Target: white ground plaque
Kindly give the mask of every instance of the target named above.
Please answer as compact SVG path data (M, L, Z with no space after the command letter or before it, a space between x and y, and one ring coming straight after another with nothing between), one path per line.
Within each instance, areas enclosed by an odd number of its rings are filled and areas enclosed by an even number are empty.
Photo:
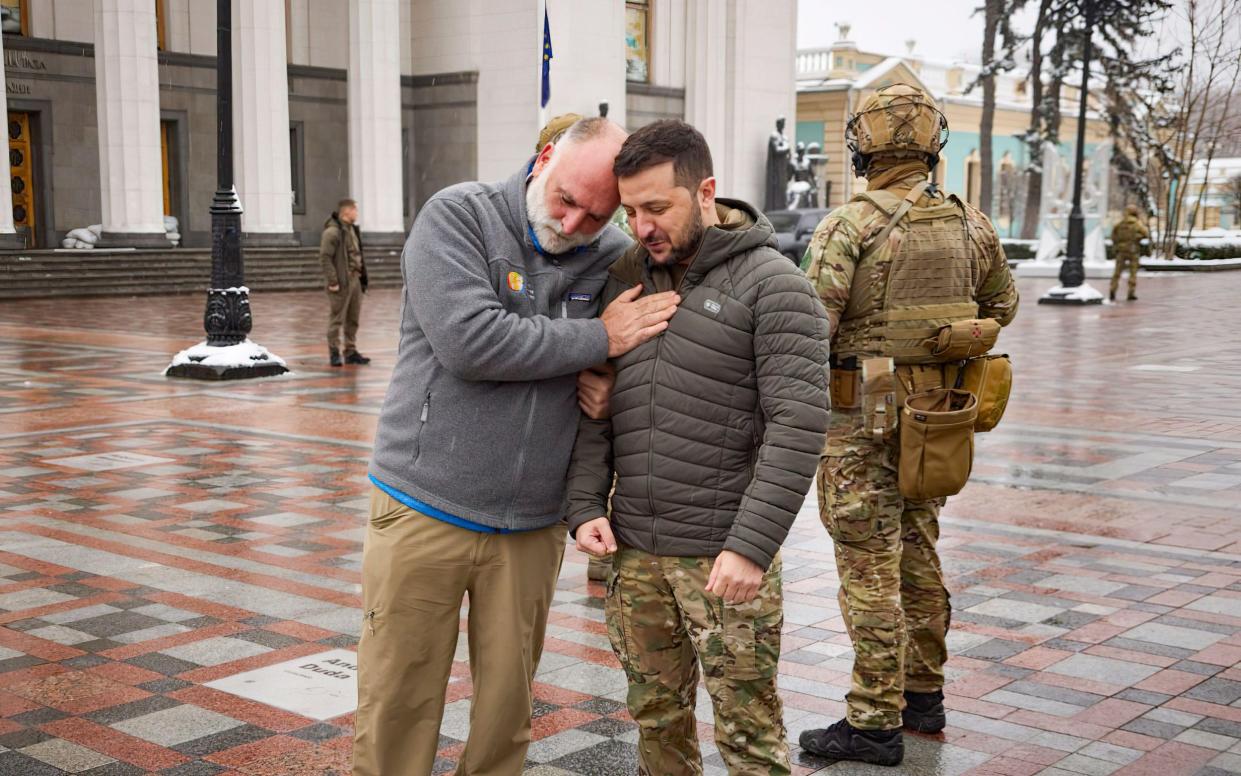
M175 459L159 457L126 451L117 451L104 453L82 455L44 460L45 463L91 471L106 471L124 468L131 468L166 463L172 463Z
M336 649L330 651L291 660L219 679L205 684L210 687L317 720L323 721L355 711L357 704L357 653L346 649Z

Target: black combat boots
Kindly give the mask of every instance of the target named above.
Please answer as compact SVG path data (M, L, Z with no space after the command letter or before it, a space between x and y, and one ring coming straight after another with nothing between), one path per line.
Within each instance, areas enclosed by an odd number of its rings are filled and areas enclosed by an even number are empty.
M871 731L854 728L844 719L825 729L806 730L800 736L799 743L802 748L814 755L833 760L849 760L885 766L895 766L902 762L904 752L902 730Z
M941 732L946 724L946 716L943 702L944 696L942 690L928 693L922 693L907 691L904 694L906 705L902 713L902 724L904 728L915 732L932 734Z
M355 351L346 355L346 363L357 365L365 365L370 363L371 359Z
M329 354L330 356L330 365L333 367L339 367L343 366L343 363L340 352L335 348L330 348Z

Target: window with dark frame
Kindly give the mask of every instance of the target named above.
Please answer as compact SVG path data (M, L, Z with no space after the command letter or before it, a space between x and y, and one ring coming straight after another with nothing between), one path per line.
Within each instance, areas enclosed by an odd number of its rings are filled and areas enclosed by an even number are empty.
M403 127L401 131L402 163L402 182L403 204L403 215L407 217L410 215L410 165L411 161L410 154L410 129Z
M300 121L290 122L289 130L291 186L293 194L292 211L296 214L306 214L304 155L304 124Z
M157 50L162 51L167 49L166 21L165 4L166 0L154 0L156 20L157 44Z
M626 0L625 6L626 70L626 80L630 82L650 83L650 63L649 28L651 0Z
M19 36L29 36L29 19L28 0L0 0L0 30L5 34Z

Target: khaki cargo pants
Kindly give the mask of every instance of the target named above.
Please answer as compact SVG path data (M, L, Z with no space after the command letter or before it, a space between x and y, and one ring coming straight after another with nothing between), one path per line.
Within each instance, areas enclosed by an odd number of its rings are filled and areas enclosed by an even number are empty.
M776 682L783 619L780 558L774 560L752 602L735 606L704 590L715 558L661 557L623 546L616 552L607 588L606 615L612 645L629 680L628 711L639 726L640 773L649 776L677 776L703 773L694 713L700 663L714 707L716 742L731 776L785 775L791 773L781 701L777 693Z
M348 285L335 292L328 291L330 306L330 317L327 332L327 338L330 350L342 350L345 356L356 352L356 336L358 331L362 296L361 284L357 275L351 272Z
M462 776L512 776L521 772L529 742L533 700L531 685L540 658L548 613L562 559L566 533L564 526L511 534L486 534L457 527L409 509L376 488L373 492L363 554L363 630L358 652L359 704L355 720L353 776L425 776L431 772L437 751L446 690L459 634L462 597L469 594L469 662L473 686L469 736L456 772Z
M932 692L943 688L943 665L947 658L946 637L950 619L950 601L936 547L939 536L938 515L943 501L906 502L898 490L899 430L886 441L876 443L864 430L860 410L834 409L817 481L821 517L834 544L839 578L839 605L855 651L851 690L847 695L847 720L858 729L884 730L900 728L904 691Z
M1114 268L1110 284L1110 292L1114 297L1119 287L1122 273L1128 270L1128 295L1134 295L1136 291L1137 275L1140 268L1140 262L1139 249L1135 248L1118 248L1115 253Z

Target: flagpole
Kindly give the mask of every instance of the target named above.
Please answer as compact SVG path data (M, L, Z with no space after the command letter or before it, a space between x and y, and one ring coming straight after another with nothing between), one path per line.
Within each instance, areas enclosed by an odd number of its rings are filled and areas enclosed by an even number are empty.
M536 81L538 112L538 126L536 133L540 131L547 123L547 112L546 107L542 105L542 75L544 44L544 21L547 17L547 0L537 0L538 12L536 27L536 43L538 70Z

